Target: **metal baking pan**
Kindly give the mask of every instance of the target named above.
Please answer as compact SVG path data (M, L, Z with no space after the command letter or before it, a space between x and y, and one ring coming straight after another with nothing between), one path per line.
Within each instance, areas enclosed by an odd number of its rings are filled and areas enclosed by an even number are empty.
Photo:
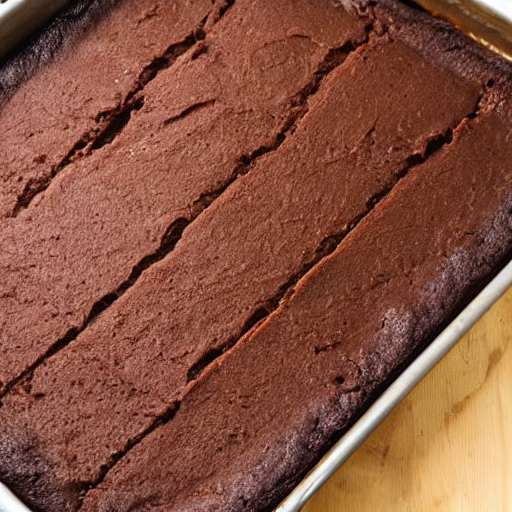
M31 512L7 487L0 483L0 512Z
M453 347L458 341L471 327L500 297L512 284L512 260L505 267L433 342L411 363L368 409L362 416L343 436L274 512L299 512L309 499L355 451L396 407ZM0 483L0 512L31 512L4 485Z
M500 54L508 60L512 61L512 2L508 0L414 0L419 4L435 15L449 20L467 34L494 51Z
M0 58L11 50L32 32L45 22L56 12L66 4L68 0L7 0L0 4Z
M298 512L314 494L354 452L415 387L456 344L463 335L469 330L512 284L512 260L505 267L458 316L395 380L368 409L357 422L353 425L274 512Z
M451 349L470 328L499 298L512 284L512 260L459 315L395 380L343 436L274 512L298 512L312 496L355 451L396 407ZM512 60L512 1L506 0L415 0L435 14L444 17L457 24L471 36ZM24 38L36 29L67 3L67 0L7 0L0 4L0 58L11 50ZM0 482L0 512L31 512L7 487Z

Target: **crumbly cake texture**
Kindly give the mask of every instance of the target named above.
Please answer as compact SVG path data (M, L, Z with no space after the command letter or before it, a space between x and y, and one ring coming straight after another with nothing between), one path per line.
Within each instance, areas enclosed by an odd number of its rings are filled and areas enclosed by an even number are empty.
M395 372L434 337L512 255L512 111L510 67L443 23L410 6L388 0L371 2L265 1L123 1L101 10L95 2L76 2L37 37L59 32L59 51L35 65L24 49L0 68L2 136L0 218L0 477L36 511L267 511L274 507L369 404Z
M132 109L140 108L138 92L155 72L154 60L157 55L162 59L158 66L170 64L204 35L205 19L213 9L210 0L175 2L144 0L133 2L114 0L79 1L73 4L30 44L27 49L3 66L0 82L0 121L5 134L0 144L0 178L3 184L0 194L0 217L13 217L47 187L53 177L95 142L97 146L108 141L112 131L112 123L117 119L114 129L128 120ZM53 58L53 63L47 67L43 63ZM20 146L18 151L12 151L12 144ZM35 74L30 80L25 80L28 74Z
M272 148L305 107L302 97L315 80L315 71L323 66L332 66L330 49L362 42L366 36L364 21L354 20L335 7L311 20L299 18L289 3L284 6L291 14L281 13L286 21L269 23L267 29L245 41L247 31L265 24L266 12L249 3L235 10L236 19L230 25L222 20L209 31L209 53L198 54L205 43L193 47L170 67L162 69L131 101L139 110L126 106L110 125L116 130L116 138L109 144L100 133L90 144L90 157L74 159L58 173L45 193L36 196L31 208L23 208L16 216L4 219L0 237L0 246L8 248L3 255L9 269L2 308L11 320L2 326L2 335L11 347L0 363L0 381L5 385L40 359L59 340L70 340L88 325L99 311L132 284L146 266L165 255L175 243L184 227L193 219L243 171L254 154ZM58 77L64 73L60 66L70 63L72 76L76 69L73 58L58 62ZM202 10L191 22L188 30L197 33L196 24L205 15ZM69 107L73 111L82 104L83 96L78 94ZM116 120L126 117L130 121L121 132ZM174 24L174 19L165 12L160 23ZM107 33L109 18L97 29ZM105 34L97 44L105 52ZM90 77L85 77L87 89L93 88ZM229 144L217 145L220 139L230 140ZM107 257L109 265L97 265ZM282 64L276 68L272 65L274 59ZM63 145L59 136L55 144ZM15 122L15 113L9 118Z

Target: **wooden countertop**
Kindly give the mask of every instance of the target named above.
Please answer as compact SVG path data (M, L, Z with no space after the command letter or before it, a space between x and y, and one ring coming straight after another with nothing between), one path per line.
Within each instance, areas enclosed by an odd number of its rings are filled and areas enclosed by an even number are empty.
M302 512L512 512L512 287L386 420L351 458L312 499Z

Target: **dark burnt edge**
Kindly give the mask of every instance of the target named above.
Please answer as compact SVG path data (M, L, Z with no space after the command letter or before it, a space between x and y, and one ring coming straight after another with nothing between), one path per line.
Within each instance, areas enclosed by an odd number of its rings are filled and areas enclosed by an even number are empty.
M303 447L307 447L305 450L310 457L294 467L292 471L282 475L274 482L272 491L264 496L260 496L255 501L251 501L251 506L250 510L256 510L259 512L273 512L276 508L293 490L320 461L329 450L340 438L360 417L365 412L357 405L351 406L344 416L336 418L338 427L332 434L325 438L325 443L316 450L312 452L307 439L302 441ZM357 385L352 388L345 388L341 387L344 381L343 377L337 377L333 380L340 386L338 397L339 400L342 396L351 397L364 398L365 396L361 387ZM310 436L314 435L318 430L320 423L320 418L317 416L308 430ZM358 363L347 357L348 362L353 364L358 374L361 375L362 371ZM245 502L244 507L250 502L242 496L239 498Z
M208 351L199 358L190 368L187 375L187 382L197 379L216 359L236 345L247 333L260 324L280 306L288 301L293 294L297 283L311 270L316 266L321 264L324 259L335 251L342 242L360 223L363 219L375 209L380 202L384 200L400 181L408 175L411 170L427 161L431 157L453 141L453 134L468 120L476 118L485 99L485 92L478 97L474 110L461 119L455 128L448 128L442 133L436 135L427 140L423 151L415 153L407 158L405 166L385 185L383 189L375 194L367 201L365 210L352 219L346 228L340 232L323 239L317 248L313 257L301 267L299 271L291 277L281 286L273 297L266 301L264 305L258 307L247 320L238 334L232 337L224 344ZM334 346L324 348L318 346L315 350L316 355Z
M46 190L57 175L71 163L90 155L94 151L112 142L123 130L131 118L132 112L141 109L144 103L144 98L141 93L145 86L150 82L162 71L172 66L178 58L206 38L205 25L210 15L210 12L188 36L180 42L170 45L163 54L153 59L140 73L131 89L127 94L124 100L115 108L98 113L94 119L95 126L83 134L59 163L51 168L50 173L46 176L30 179L17 199L9 217L16 217L23 209L27 208L35 197ZM235 2L235 0L227 0L219 9L213 24L218 22ZM181 118L194 110L182 112ZM199 52L204 48L200 47Z
M425 337L418 341L411 353L404 359L388 374L384 380L368 391L363 388L356 388L352 390L342 391L343 394L357 393L360 397L360 402L355 412L343 428L333 433L322 448L316 455L314 464L316 465L321 459L336 443L363 415L370 407L403 372L458 316L485 287L512 259L512 249L505 252L496 265L481 277L468 288L461 299L445 317L442 322ZM301 481L312 468L301 468L286 495ZM272 512L284 497L280 495L272 502L268 509L263 509L262 512ZM355 361L349 358L348 362L352 362L361 376L363 368Z
M428 335L417 341L413 351L395 368L391 372L387 377L370 392L365 394L365 401L361 407L362 410L353 423L355 423L365 411L393 382L452 322L456 319L471 302L499 273L512 259L512 249L505 252L503 256L499 258L495 266L482 274L477 280L468 287L463 296L449 311L445 311L445 317Z
M342 395L353 394L359 397L359 402L349 421L344 424L341 429L334 432L330 435L325 444L315 455L313 465L298 468L294 477L282 479L284 489L282 493L270 497L266 506L262 508L260 512L272 512L279 504L304 478L321 459L362 416L370 407L420 354L448 327L467 306L484 288L512 259L512 250L508 250L495 268L475 282L466 292L464 297L456 306L432 332L415 346L413 351L393 369L385 379L369 391L358 387L352 390L342 390ZM362 370L359 364L352 359L348 359L356 368L361 376Z
M50 349L17 378L11 381L0 395L0 399L8 393L18 384L30 386L31 377L35 369L70 343L92 323L137 281L143 271L162 259L172 251L182 236L184 229L218 198L239 176L247 174L252 168L256 160L267 153L277 150L288 136L292 134L309 109L307 104L310 97L317 92L324 78L337 67L342 64L350 53L368 42L370 30L367 30L367 36L361 43L348 42L339 48L331 50L320 64L312 79L290 102L292 114L285 121L280 132L275 136L273 145L262 146L248 155L243 155L230 176L219 188L209 193L203 194L192 204L190 219L179 218L170 225L163 237L159 249L150 255L144 257L132 271L129 278L122 283L115 291L106 295L94 304L87 318L80 328L73 328L62 338L52 345ZM123 449L112 455L108 463L102 465L100 476L94 481L80 483L81 502L89 491L100 485L117 462L148 435L161 425L170 421L179 409L181 401L176 401L161 415L156 416L148 427L128 441ZM249 319L244 326L243 330L248 332L254 325L268 316L267 310L259 308ZM242 334L231 339L217 354L214 350L210 356L211 360L206 366L217 358L229 348L237 343ZM191 371L196 371L198 376L204 368L199 368L196 363ZM200 361L205 361L205 355ZM289 290L285 289L283 295ZM279 301L275 305L276 309Z

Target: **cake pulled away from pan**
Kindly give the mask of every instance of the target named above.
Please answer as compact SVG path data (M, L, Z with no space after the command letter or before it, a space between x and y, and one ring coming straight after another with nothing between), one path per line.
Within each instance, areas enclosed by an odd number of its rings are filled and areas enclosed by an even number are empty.
M20 49L2 61L0 68L0 425L0 479L36 512L198 512L271 511L406 364L425 347L512 256L512 70L510 65L419 8L394 0L184 0L80 0L72 3Z

